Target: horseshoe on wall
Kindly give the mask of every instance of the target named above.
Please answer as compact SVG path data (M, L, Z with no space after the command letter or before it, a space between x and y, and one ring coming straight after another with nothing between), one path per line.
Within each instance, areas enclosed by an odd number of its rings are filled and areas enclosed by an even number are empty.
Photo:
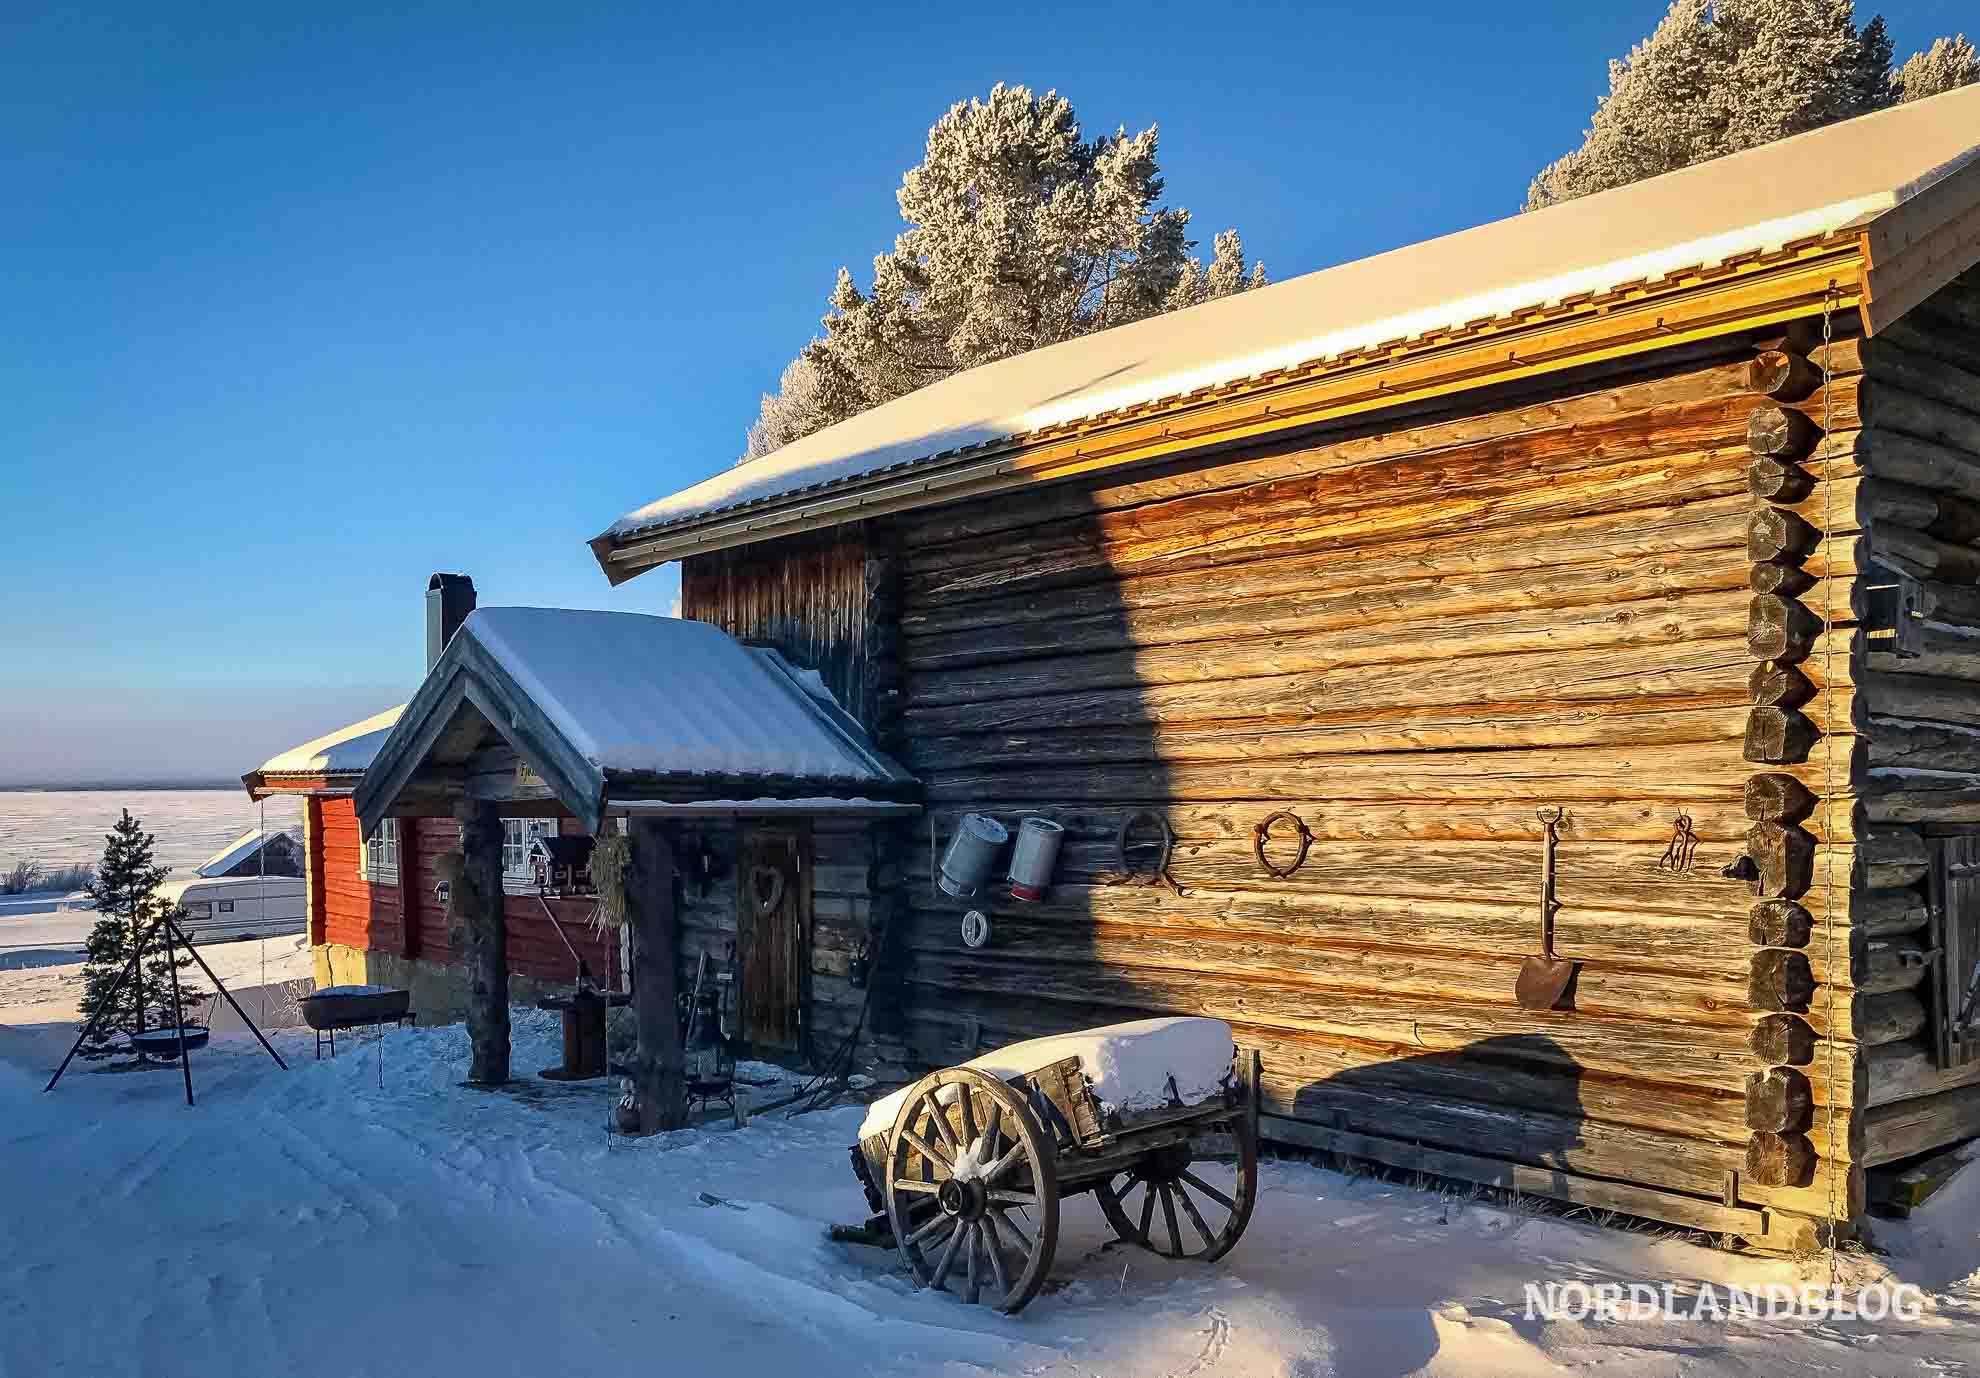
M760 915L768 915L776 909L784 896L786 884L785 876L779 868L759 864L751 868L749 883L750 895ZM767 891L765 885L766 877L768 882Z

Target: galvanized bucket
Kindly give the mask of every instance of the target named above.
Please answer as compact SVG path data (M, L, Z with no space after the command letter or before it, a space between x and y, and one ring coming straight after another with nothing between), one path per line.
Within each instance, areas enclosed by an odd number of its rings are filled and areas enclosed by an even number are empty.
M1011 861L1009 876L1012 898L1025 901L1041 901L1050 882L1065 831L1060 824L1042 817L1027 817L1021 822Z
M1008 829L994 819L978 814L969 814L964 816L942 862L938 884L945 893L957 897L974 896L983 883L998 853L1009 839Z

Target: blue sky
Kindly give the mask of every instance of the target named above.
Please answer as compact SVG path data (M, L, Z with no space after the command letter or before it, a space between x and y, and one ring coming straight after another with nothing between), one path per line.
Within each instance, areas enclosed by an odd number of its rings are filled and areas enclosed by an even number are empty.
M1201 240L1231 224L1280 279L1513 212L1534 169L1576 142L1614 56L1654 26L1660 2L1603 3L1164 6L1128 5L591 7L582 5L196 6L8 6L0 17L0 741L0 780L239 773L279 748L405 697L422 670L421 590L433 569L471 572L485 601L666 611L678 585L671 568L609 591L583 543L622 511L725 466L782 363L812 334L837 266L861 276L899 227L892 193L942 109L1001 80L1061 89L1090 129L1158 122L1170 202L1190 207ZM1972 19L1969 4L1918 2L1886 7L1901 56Z

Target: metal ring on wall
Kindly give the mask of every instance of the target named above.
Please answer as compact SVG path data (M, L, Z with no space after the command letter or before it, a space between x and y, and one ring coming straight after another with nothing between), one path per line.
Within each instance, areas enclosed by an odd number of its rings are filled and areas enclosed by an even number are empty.
M1254 854L1262 868L1277 879L1287 879L1304 865L1314 836L1297 814L1283 810L1275 812L1253 827ZM1289 866L1281 867L1274 864L1265 854L1265 843L1274 824L1281 820L1290 821L1296 829L1299 840L1298 853Z

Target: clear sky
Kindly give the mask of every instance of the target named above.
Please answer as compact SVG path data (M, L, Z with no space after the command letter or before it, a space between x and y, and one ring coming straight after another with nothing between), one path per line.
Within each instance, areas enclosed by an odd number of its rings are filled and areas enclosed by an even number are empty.
M238 774L280 748L405 698L423 670L423 582L437 568L471 572L485 602L667 611L678 587L672 568L609 591L583 542L623 511L729 464L760 394L813 331L839 264L861 277L899 227L892 194L940 112L1000 80L1061 89L1090 130L1158 122L1170 203L1190 207L1201 240L1231 224L1279 279L1512 213L1536 167L1575 143L1616 56L1660 18L1663 0L1495 5L1398 0L1383 5L755 4L684 8L492 3L364 6L104 4L77 10L29 1L0 9L0 781ZM1902 55L1975 19L1969 3L1896 0L1884 9Z

